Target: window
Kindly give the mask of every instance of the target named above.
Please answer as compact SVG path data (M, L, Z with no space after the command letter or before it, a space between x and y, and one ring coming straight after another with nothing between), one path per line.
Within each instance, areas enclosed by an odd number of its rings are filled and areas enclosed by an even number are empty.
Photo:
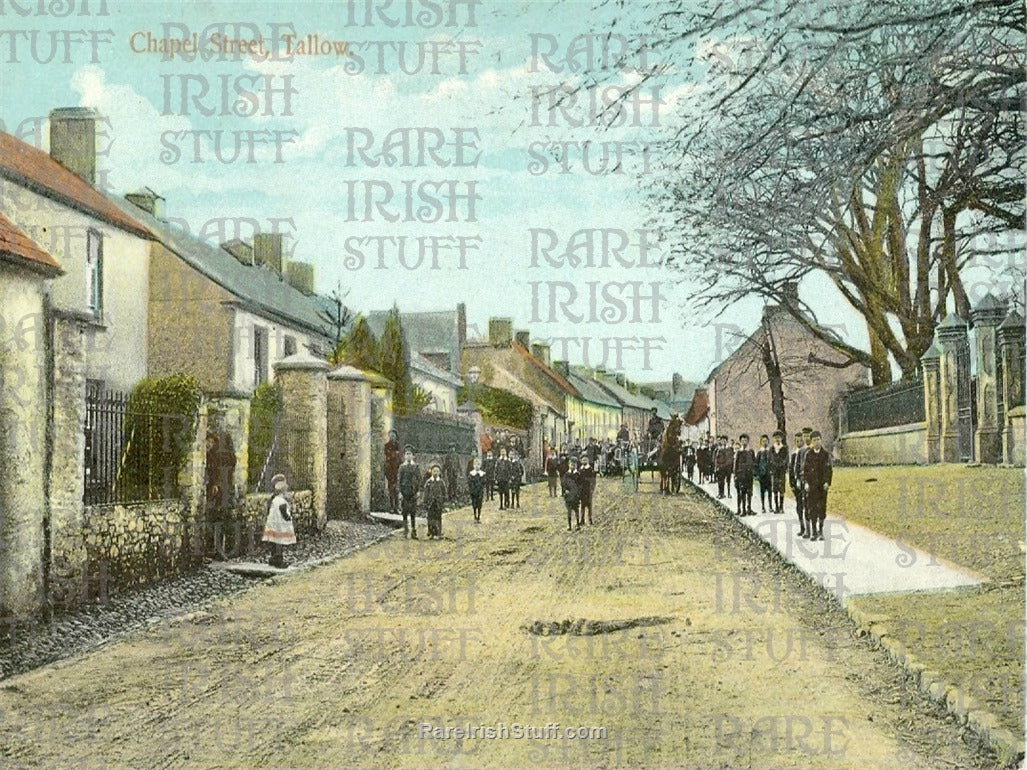
M103 259L102 234L90 228L87 232L86 274L86 293L87 307L95 319L100 320L103 314Z
M283 349L285 358L286 357L296 354L296 341L294 337L288 335L284 337L284 344Z
M253 348L254 374L254 385L259 385L267 381L268 377L268 333L267 329L260 327L254 327Z

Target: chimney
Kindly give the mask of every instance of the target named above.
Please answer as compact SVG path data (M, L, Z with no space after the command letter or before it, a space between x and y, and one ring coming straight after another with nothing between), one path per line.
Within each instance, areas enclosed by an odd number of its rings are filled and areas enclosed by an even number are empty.
M568 361L564 360L559 360L552 363L552 367L558 372L565 377L569 376L570 372L570 366Z
M489 318L489 343L494 347L508 347L511 345L512 333L512 319L508 318Z
M619 373L615 375L615 380L617 383L619 385L626 388L627 387L627 383L625 375L623 373Z
M786 306L794 307L798 307L798 281L790 280L783 283L781 288L782 304Z
M606 371L605 367L596 366L594 370L594 379L601 379L606 375Z
M295 261L289 261L286 266L286 279L289 284L305 294L310 295L314 294L314 265L305 262Z
M165 212L165 199L150 188L146 187L139 190L125 195L126 200L158 219L163 219Z
M673 398L684 391L684 381L682 376L677 373L672 374L671 387L671 398Z
M253 249L250 245L238 239L234 239L221 244L221 248L229 253L241 263L247 265L254 265Z
M551 364L550 357L550 346L542 343L533 343L531 346L531 354L548 366Z
M461 350L464 346L467 338L466 306L463 302L457 304L457 329L458 345Z
M253 239L253 255L255 264L269 267L281 274L283 269L282 258L282 249L283 235L279 233L257 233Z
M527 349L530 347L530 333L526 330L520 330L515 332L515 339L519 345Z
M96 124L99 114L91 108L73 107L53 109L50 114L50 154L52 158L91 185L96 185Z

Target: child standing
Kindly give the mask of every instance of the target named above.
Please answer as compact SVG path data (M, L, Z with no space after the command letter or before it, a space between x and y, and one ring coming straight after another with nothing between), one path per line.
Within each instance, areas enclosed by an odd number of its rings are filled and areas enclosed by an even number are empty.
M284 546L296 543L295 532L292 517L291 504L288 497L288 486L286 478L283 474L276 474L272 479L272 484L274 491L269 501L262 541L271 543L272 549L272 554L268 564L278 568L284 568L288 566L284 559Z

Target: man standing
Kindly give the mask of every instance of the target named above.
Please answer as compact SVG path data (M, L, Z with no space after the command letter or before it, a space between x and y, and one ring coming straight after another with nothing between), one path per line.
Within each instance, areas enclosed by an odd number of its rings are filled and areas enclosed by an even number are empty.
M213 523L215 547L224 558L235 554L241 544L241 526L237 527L233 521L235 498L234 476L236 464L236 456L233 442L229 433L218 425L214 430L208 431L206 438L205 494L206 502L205 506L208 520Z
M560 463L555 451L551 449L545 463L545 471L548 482L549 497L556 497L558 493L558 483L560 472Z
M421 484L421 469L414 461L413 446L406 445L404 455L404 461L398 472L398 486L401 497L401 505L404 527L404 535L413 539L417 539L415 518L417 505L417 497Z
M753 483L755 464L755 455L748 443L750 437L746 434L742 434L739 438L739 447L734 456L733 470L737 492L736 512L740 516L754 515L751 507L753 488Z
M811 445L803 457L802 476L806 498L806 515L809 528L808 539L823 541L823 524L826 517L827 497L833 474L832 464L830 455L822 446L820 432L814 431L811 435Z
M712 451L705 437L700 440L700 444L696 452L696 462L699 474L699 483L702 484L711 481Z
M384 473L387 484L390 509L391 513L398 514L399 508L398 473L403 460L403 452L398 440L398 433L394 430L389 430L389 440L384 444Z
M630 439L630 435L627 423L622 423L617 435L617 439L618 443L624 442L628 442Z
M769 437L764 433L759 439L759 447L755 455L755 476L760 486L761 500L761 513L766 513L768 500L772 511L774 506L771 490Z
M785 476L788 470L789 462L789 454L788 449L784 442L785 434L780 431L775 431L773 435L773 445L769 451L771 488L772 498L772 509L775 514L783 514Z
M794 433L794 448L789 457L788 472L788 481L795 497L797 515L800 525L798 536L805 537L805 521L803 509L803 491L799 479L799 454L804 445L803 436L801 432Z

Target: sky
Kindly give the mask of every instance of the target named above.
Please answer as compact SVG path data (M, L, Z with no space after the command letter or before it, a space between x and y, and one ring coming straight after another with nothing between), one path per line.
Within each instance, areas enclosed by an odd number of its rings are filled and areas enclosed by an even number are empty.
M612 127L589 125L595 99L611 98L616 90L552 91L581 83L580 64L590 51L602 66L602 41L588 35L608 29L610 14L629 12L585 1L345 0L338 2L189 2L0 0L0 127L47 150L46 117L54 107L91 106L105 116L99 163L105 184L118 195L148 186L166 198L166 216L214 242L251 236L255 228L285 232L290 257L314 264L318 292L340 288L353 311L447 309L466 302L471 336L486 335L489 317L509 317L535 339L551 341L553 357L624 372L635 381L667 380L673 371L699 382L759 323L762 301L748 298L714 318L696 313L687 285L661 266L660 233L645 229L650 207L638 188L648 174L660 173L658 159L645 153L659 131L689 118L689 98L701 74L691 70L620 114ZM866 340L858 319L829 297L831 289L812 280L801 287L804 297L823 298L821 319L859 345ZM191 39L194 32L213 56L148 52L147 45ZM634 84L636 71L609 71L604 89ZM230 40L259 41L252 54L224 53Z

